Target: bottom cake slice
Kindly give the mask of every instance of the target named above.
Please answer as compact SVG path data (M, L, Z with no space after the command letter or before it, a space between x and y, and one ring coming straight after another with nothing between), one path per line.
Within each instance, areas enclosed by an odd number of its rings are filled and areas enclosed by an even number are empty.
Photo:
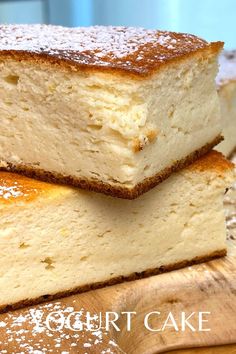
M169 179L135 200L123 200L68 187L49 184L6 172L0 172L0 306L2 310L31 303L77 291L81 291L178 268L198 262L208 260L226 253L226 233L223 206L223 195L233 180L233 165L223 158L221 154L213 151L200 159L189 167L173 175Z

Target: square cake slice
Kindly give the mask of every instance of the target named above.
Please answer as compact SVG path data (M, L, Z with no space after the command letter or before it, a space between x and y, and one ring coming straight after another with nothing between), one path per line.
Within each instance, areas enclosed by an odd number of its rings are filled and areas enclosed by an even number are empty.
M222 118L224 127L223 126L223 131L224 141L217 146L217 150L220 151L227 156L231 155L234 151L236 147L236 50L232 51L225 51L220 57L220 70L217 79L218 93L220 98Z
M226 188L230 186L233 180L233 165L223 158L221 154L213 151L201 158L190 166L177 173L172 174L170 178L136 200L124 200L65 186L50 184L7 172L0 173L0 213L1 217L0 230L0 306L2 310L78 291L82 291L175 269L214 258L226 254L226 234L223 198Z
M218 54L223 46L221 42L209 43L192 35L136 28L110 27L67 28L36 25L0 26L0 159L2 167L44 180L68 184L122 198L133 199L152 188L175 171L189 164L220 141L222 129L215 80L218 69Z

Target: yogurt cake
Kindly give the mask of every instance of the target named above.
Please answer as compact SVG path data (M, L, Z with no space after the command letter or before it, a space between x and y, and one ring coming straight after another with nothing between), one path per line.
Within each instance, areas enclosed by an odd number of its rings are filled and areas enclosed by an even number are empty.
M18 172L47 181L64 183L122 198L132 199L147 191L169 176L173 172L188 165L220 142L222 130L215 81L218 68L218 55L223 46L223 42L209 43L192 35L138 28L108 27L67 28L42 25L1 25L0 31L0 159L2 168Z
M50 184L7 172L0 172L0 211L1 215L0 232L0 306L2 310L28 304L79 291L83 291L107 285L160 273L225 255L226 251L226 237L225 218L223 208L223 195L234 179L233 172L233 165L218 152L212 151L188 167L176 173L152 190L135 200L124 200L65 186Z
M231 155L234 151L236 147L236 50L232 51L224 51L220 58L220 69L219 73L217 77L217 81L218 91L220 99L222 116L224 126L223 131L224 141L217 146L217 150L221 151L223 153L227 156Z

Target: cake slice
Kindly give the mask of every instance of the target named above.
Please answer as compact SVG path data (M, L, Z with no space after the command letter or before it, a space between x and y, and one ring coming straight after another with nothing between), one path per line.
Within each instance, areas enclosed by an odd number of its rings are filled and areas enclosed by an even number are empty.
M236 51L225 51L220 57L220 70L217 79L218 91L220 99L223 122L224 126L223 131L224 141L217 146L217 150L221 151L223 153L227 156L232 154L236 147Z
M233 165L222 157L220 153L212 151L187 168L173 175L151 191L134 200L124 200L65 186L50 184L7 172L0 173L0 211L1 215L0 232L0 305L2 310L78 291L82 291L163 272L226 255L226 240L225 220L223 208L223 195L233 180Z
M222 131L219 107L215 85L215 79L218 68L218 54L222 47L222 42L209 43L192 35L136 28L111 27L66 28L42 25L0 26L0 158L2 168L32 176L49 181L64 183L122 198L132 199L147 191L169 176L173 172L193 162L196 158L205 153L220 141Z

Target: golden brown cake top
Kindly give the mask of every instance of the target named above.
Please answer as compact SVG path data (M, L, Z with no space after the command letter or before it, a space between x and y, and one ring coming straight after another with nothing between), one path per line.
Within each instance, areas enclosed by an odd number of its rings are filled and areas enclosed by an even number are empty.
M4 203L8 204L17 201L25 201L23 202L31 201L42 195L49 194L54 194L58 191L65 188L61 186L56 185L43 182L33 179L17 174L8 172L0 171L0 203Z
M223 43L219 42L213 43L209 43L193 35L163 31L153 30L147 30L142 28L124 27L101 26L74 28L67 28L59 26L43 25L0 25L0 56L13 56L19 59L32 59L36 56L49 59L53 62L62 62L79 69L92 69L107 70L133 74L136 76L147 76L152 73L165 63L177 60L193 53L209 49L210 51L217 52L222 48Z
M223 175L229 171L233 171L234 169L234 164L223 156L223 154L215 150L213 150L201 157L188 167L187 168L187 169L201 172L214 172L222 176Z
M236 81L236 50L231 50L233 51L225 51L220 55L219 60L220 68L216 81L218 86L224 85L225 84L231 81Z

